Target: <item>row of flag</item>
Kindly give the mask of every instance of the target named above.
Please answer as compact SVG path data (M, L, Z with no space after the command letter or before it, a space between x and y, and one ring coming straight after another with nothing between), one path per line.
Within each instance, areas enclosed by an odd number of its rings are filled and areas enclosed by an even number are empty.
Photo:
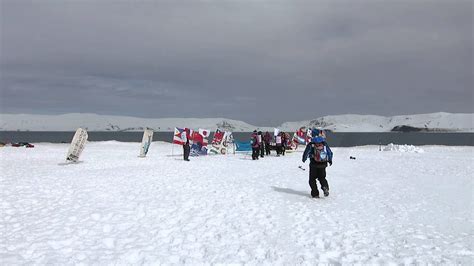
M189 128L174 128L173 144L182 145L189 141L189 145L191 146L191 155L195 156L211 154L226 154L229 147L229 143L233 142L233 137L231 132L222 131L219 129L216 130L210 145L209 146L208 139L210 135L210 131L206 129L200 129L196 131ZM313 134L312 129L304 127L302 127L293 134L293 138L288 143L292 149L296 150L299 145L305 145L310 142ZM280 130L276 128L274 130L274 136L278 136ZM320 129L319 136L325 137L325 132Z
M306 129L305 127L301 127L300 129L295 132L293 137L293 141L296 145L300 144L304 145L310 142L312 138L317 136L313 136L314 131L310 128ZM322 137L326 138L326 135L324 130L318 130L318 136L322 136Z
M229 146L229 143L233 142L232 132L227 132L217 129L213 137L210 147L209 146L208 139L210 135L210 131L205 129L200 129L197 131L187 128L174 128L173 144L184 145L187 141L191 147L191 156L207 155L208 153L217 154L226 154Z

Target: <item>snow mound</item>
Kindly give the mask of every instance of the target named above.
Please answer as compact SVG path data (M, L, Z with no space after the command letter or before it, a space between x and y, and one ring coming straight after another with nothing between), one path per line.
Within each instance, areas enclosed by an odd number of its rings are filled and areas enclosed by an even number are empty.
M391 143L390 143L382 150L387 151L405 152L416 153L423 153L424 151L422 148L411 145L403 144L405 145L399 145Z

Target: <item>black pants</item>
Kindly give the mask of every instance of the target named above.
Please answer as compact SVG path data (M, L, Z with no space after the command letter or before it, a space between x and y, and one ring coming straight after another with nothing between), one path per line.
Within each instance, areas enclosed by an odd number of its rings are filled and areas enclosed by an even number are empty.
M327 181L326 178L326 163L323 164L313 163L314 162L310 163L309 176L309 184L311 188L311 193L312 197L320 196L319 195L319 193L316 182L316 178L320 182L321 188L327 188L329 191L329 186Z
M262 145L260 147L260 157L264 158L262 157L264 157L264 152L265 148L263 142Z
M271 151L270 153L270 144L269 143L265 143L265 152L267 156L270 155Z
M183 150L184 160L188 161L189 160L190 150L190 146L185 144L184 146L183 144Z
M257 160L259 158L259 154L260 148L258 147L252 147L252 160Z

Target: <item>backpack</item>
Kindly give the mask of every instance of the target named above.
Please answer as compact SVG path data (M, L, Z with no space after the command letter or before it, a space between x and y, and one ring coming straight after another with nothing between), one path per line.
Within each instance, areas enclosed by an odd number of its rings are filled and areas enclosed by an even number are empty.
M326 146L325 144L321 150L320 150L313 146L313 159L317 162L326 162L329 160Z

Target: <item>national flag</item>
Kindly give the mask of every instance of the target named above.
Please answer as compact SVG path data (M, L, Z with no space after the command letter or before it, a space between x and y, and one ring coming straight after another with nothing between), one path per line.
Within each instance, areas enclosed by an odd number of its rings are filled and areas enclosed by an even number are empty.
M184 145L185 141L184 139L183 141L183 134L185 138L185 129L175 127L174 131L173 142L172 142L173 144Z
M221 144L224 137L225 132L223 132L220 130L218 128L214 134L213 140L212 140L211 144L214 145L219 145Z
M204 138L208 138L210 134L210 131L206 129L199 129L199 132Z
M208 139L210 135L210 131L206 129L199 129L200 136L201 134L203 138L203 145L205 148L208 144Z
M184 145L188 139L189 140L192 141L192 138L191 138L193 131L188 128L175 128L174 133L173 140L172 144Z
M199 131L193 131L191 138L193 143L191 147L191 156L207 155L208 137L210 135L209 130L201 129L197 130Z
M306 140L305 137L306 133L305 131L305 127L302 127L294 134L293 141L299 144L306 144Z
M211 145L209 149L209 152L215 154L224 154L226 149L224 146L226 132L221 131L218 128L214 134L212 142L211 140Z

